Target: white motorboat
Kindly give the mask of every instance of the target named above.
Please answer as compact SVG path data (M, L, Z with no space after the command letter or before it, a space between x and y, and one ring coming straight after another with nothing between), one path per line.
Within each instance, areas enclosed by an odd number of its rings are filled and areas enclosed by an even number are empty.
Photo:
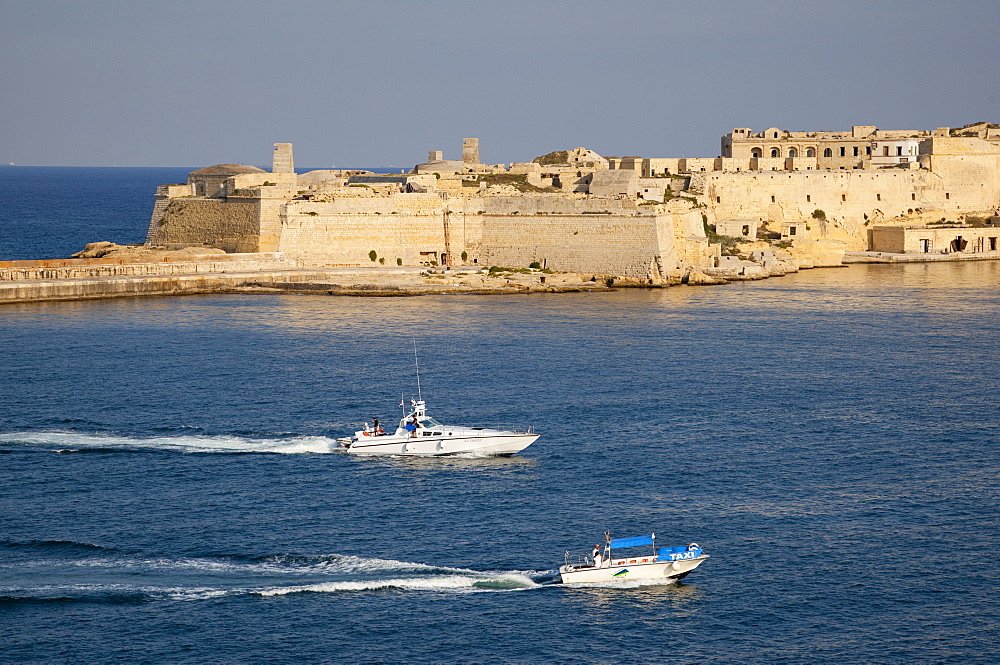
M425 401L411 401L411 409L400 421L394 433L386 433L378 426L365 423L365 428L348 437L338 438L337 443L340 448L351 454L376 455L442 456L464 454L491 456L510 456L526 448L540 436L529 427L522 431L490 428L445 425L427 415Z
M559 569L562 583L597 583L618 580L654 580L681 579L689 574L709 557L696 542L686 546L655 548L655 534L641 536L611 539L609 534L605 534L606 544L602 555L600 548L595 546L594 556L582 556L573 561L568 551L565 556L565 563ZM652 553L627 556L616 555L614 551L648 546L652 546Z

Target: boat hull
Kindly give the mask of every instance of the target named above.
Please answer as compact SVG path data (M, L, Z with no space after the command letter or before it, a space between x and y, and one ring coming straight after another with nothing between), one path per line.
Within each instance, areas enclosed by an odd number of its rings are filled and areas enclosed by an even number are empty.
M663 580L684 578L710 556L703 555L697 558L678 561L669 561L617 560L608 565L599 568L564 566L560 567L560 576L563 584L581 583L599 583L620 580Z
M366 437L353 441L340 440L339 445L348 453L361 455L446 456L450 455L473 454L488 456L504 456L516 454L533 443L541 435L535 434L499 433L480 436L458 437L398 437L394 436L374 437Z

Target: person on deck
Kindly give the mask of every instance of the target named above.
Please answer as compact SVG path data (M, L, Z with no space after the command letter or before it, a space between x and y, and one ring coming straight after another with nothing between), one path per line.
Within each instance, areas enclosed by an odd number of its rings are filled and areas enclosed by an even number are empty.
M592 554L593 561L595 569L602 567L603 559L599 545L595 544Z
M411 421L406 423L405 428L410 434L411 437L416 437L417 433L418 421L416 416L414 415Z
M384 432L380 425L379 419L373 416L373 428L375 436L383 435Z

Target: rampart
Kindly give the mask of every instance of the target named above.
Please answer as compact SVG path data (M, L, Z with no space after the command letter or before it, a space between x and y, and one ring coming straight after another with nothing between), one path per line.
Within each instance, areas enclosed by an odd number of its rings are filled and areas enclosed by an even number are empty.
M507 168L480 164L477 139L464 139L462 160L445 160L442 151L430 151L428 161L407 174L386 175L328 170L294 174L290 144L277 144L275 173L237 164L222 164L192 172L187 185L159 187L147 243L169 247L208 246L231 252L276 252L299 261L361 266L507 265L520 267L536 263L555 270L616 274L639 280L669 280L688 269L715 266L721 249L710 246L703 223L729 229L735 219L794 246L804 253L821 250L824 266L836 252L870 249L872 225L917 225L978 215L990 216L1000 209L1000 149L990 127L977 127L958 136L944 128L929 132L883 131L871 126L855 126L848 132L784 132L773 127L758 134L739 128L723 139L724 155L712 158L604 158L584 148L560 151Z

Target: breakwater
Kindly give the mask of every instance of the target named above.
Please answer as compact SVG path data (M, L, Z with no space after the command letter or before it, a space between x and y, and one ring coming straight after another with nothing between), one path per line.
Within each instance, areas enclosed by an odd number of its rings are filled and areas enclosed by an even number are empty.
M326 265L304 265L275 253L161 257L154 260L128 258L68 259L0 262L0 303L96 299L159 295L187 295L224 292L264 293L279 292L324 293L332 295L417 295L433 293L500 293L580 291L606 290L614 277L571 274L489 272L478 269L458 270L445 269L433 270L417 267L369 267Z

